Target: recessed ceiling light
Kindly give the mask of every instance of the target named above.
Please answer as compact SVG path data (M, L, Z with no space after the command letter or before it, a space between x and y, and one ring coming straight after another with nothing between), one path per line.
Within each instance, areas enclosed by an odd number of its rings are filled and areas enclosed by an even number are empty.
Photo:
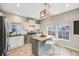
M65 7L69 7L69 4L65 4Z
M20 7L20 3L17 3L17 7Z

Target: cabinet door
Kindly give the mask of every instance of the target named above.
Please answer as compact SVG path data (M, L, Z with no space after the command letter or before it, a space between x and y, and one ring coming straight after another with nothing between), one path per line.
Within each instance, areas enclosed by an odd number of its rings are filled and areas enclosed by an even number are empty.
M32 38L32 50L35 55L38 56L38 41Z
M10 37L9 40L9 48L8 46L9 50L12 49L20 47L24 45L24 36L18 36L16 37Z
M36 30L40 29L40 25L39 24L35 24L35 30Z
M14 37L10 37L9 40L9 47L8 48L10 49L8 50L13 49L17 47L17 39Z
M24 36L22 36L18 38L17 41L18 45L17 43L17 47L20 47L24 45Z

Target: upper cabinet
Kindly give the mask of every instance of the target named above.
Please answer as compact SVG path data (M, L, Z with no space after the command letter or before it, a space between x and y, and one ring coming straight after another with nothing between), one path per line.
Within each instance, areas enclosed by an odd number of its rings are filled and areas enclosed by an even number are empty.
M39 20L29 19L31 18L27 19L28 26L27 30L28 28L28 31L39 31L40 29L40 21Z

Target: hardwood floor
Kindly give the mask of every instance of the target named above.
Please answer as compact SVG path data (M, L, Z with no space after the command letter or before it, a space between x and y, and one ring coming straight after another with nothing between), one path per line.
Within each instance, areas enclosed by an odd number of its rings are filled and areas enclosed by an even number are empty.
M29 42L28 44L26 44L22 47L14 49L8 52L8 55L11 56L33 56L32 51L31 45L32 46Z
M34 54L32 52L32 44L28 43L29 44L26 44L22 47L15 49L12 50L8 52L8 56L34 56ZM54 56L79 56L79 52L66 48L58 46L56 46L56 48L54 52ZM45 55L44 54L44 56L45 56Z

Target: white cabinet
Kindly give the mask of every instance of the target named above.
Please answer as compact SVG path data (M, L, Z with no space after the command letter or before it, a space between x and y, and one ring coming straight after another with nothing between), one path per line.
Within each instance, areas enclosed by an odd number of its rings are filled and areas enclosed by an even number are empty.
M28 32L33 31L41 30L40 29L40 24L36 23L36 20L33 20L29 19L29 21L24 23L24 27Z
M9 40L8 45L9 43L9 47L8 48L10 49L8 50L20 47L24 45L24 36L13 36L15 37L10 37Z
M29 24L32 25L36 24L35 23L35 20L29 20Z
M38 30L39 29L40 31L40 25L39 24L35 24L35 29Z

